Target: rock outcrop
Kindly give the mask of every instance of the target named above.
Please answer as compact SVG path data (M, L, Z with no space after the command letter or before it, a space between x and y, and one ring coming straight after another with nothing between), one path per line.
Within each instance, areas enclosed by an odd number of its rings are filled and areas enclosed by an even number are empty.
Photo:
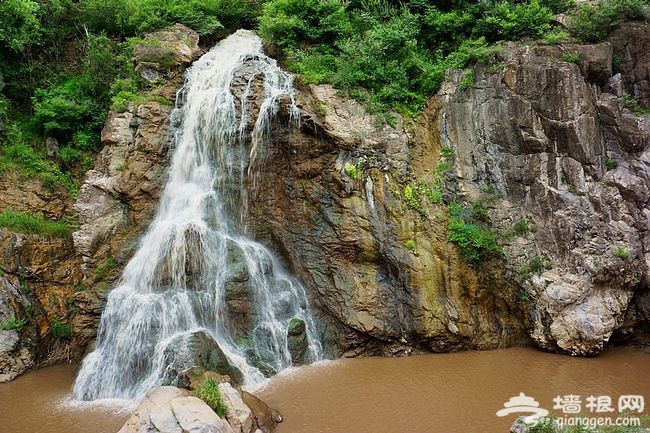
M501 54L504 72L494 73L480 68L476 85L470 89L460 89L461 72L452 74L432 103L442 146L454 151L455 176L459 183L461 197L467 201L477 200L488 190L496 196L489 209L494 228L502 234L508 279L515 282L530 301L531 337L541 348L579 355L598 354L615 331L623 325L626 312L635 293L647 293L649 254L650 120L631 111L626 105L629 96L624 89L629 87L642 100L648 95L642 92L649 74L628 63L631 40L639 52L650 51L646 26L626 34L624 47L616 45L619 38L615 35L612 43L587 46L572 45L531 47L514 44L506 47ZM612 53L622 53L622 69L633 77L612 73ZM566 53L577 54L578 64L566 61Z
M241 392L232 387L228 382L222 382L218 386L220 397L225 407L225 413L223 418L218 415L204 402L200 399L191 395L188 390L168 386L164 386L152 389L146 396L118 433L271 433L274 423L267 424L259 420L253 409L249 408L242 398Z

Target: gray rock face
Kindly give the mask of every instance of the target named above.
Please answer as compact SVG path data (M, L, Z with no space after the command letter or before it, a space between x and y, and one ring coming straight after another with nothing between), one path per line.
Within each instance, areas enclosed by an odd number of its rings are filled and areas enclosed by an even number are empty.
M452 73L436 98L438 107L437 126L441 133L441 145L454 150L456 175L464 198L468 201L481 199L485 190L495 191L499 198L489 209L496 229L505 235L516 227L535 226L536 231L524 230L505 241L505 255L510 276L532 300L530 307L532 322L531 337L542 348L578 355L599 353L615 331L622 326L625 313L635 292L647 290L649 254L648 246L650 171L649 158L650 130L648 121L625 108L620 89L620 76L610 78L612 49L609 43L585 47L509 47L504 54L506 65L503 74L480 73L475 89L463 90L458 88L460 73ZM581 66L562 61L562 53L568 50L581 53ZM650 51L649 43L639 50Z

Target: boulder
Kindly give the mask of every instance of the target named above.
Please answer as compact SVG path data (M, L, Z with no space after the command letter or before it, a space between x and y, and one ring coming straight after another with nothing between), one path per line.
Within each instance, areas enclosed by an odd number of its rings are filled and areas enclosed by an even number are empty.
M289 350L292 357L292 363L295 365L301 365L306 363L308 352L308 341L304 319L296 318L292 318L289 323L287 334Z
M243 380L243 374L237 367L230 362L225 354L216 341L204 331L199 331L177 337L168 345L164 352L165 359L168 366L166 370L166 377L165 381L171 383L177 383L179 377L182 377L184 372L194 367L228 376L236 383L240 384Z
M220 383L218 386L222 400L227 408L225 415L226 419L232 427L236 433L252 433L255 422L255 417L252 411L244 402L239 392L232 387L229 383Z
M174 398L170 404L172 413L183 433L235 433L231 426L224 420L219 417L205 402L196 397L190 396Z
M192 63L202 53L198 45L199 37L197 33L182 24L176 24L169 28L145 35L144 39L133 48L133 59L136 64L136 71L147 81L151 83L159 82L164 77L177 74L186 66Z
M45 144L48 157L54 157L58 156L59 152L59 144L57 139L53 137L48 137L47 136Z
M169 386L163 386L150 390L132 415L118 432L119 433L235 433L228 423L219 417L208 405L198 398L187 395L189 391Z
M254 427L262 431L262 433L271 433L275 427L276 424L282 422L283 419L281 414L276 410L271 409L266 403L254 395L248 392L242 390L241 395L242 399L246 406L248 406L254 415L255 419Z

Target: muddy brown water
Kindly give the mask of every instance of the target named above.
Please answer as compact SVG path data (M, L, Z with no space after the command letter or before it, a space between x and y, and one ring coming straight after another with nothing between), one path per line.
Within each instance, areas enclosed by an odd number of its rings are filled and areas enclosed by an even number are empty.
M650 400L650 355L634 348L619 347L608 351L596 358L574 358L544 353L528 348L516 348L494 351L423 355L404 358L372 358L329 361L284 372L273 378L256 393L281 411L285 419L275 433L506 433L515 416L499 418L495 415L510 398L522 392L535 398L543 408L552 409L554 396L573 394L581 395L584 405L587 396L609 395L615 403L620 395L639 394ZM127 418L128 412L115 406L71 405L69 399L75 371L72 366L59 366L36 371L7 384L0 384L0 433L115 433Z

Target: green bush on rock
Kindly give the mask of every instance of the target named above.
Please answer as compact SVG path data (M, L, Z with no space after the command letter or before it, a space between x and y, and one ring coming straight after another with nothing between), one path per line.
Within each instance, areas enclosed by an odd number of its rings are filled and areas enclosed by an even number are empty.
M222 399L218 386L217 380L213 378L206 378L192 393L192 395L197 397L204 401L209 406L222 418L224 417L227 408Z

